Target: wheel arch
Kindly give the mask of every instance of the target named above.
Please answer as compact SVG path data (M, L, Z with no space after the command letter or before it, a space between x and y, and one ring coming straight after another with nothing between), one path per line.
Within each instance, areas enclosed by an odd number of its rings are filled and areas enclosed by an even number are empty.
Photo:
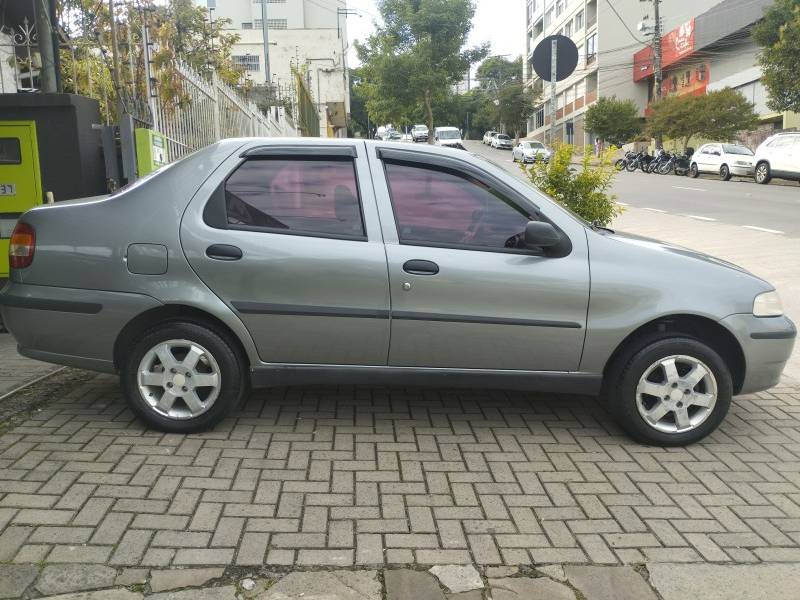
M246 350L241 340L231 328L220 319L205 311L191 306L179 304L168 304L147 310L130 320L119 333L114 343L113 354L114 367L121 370L125 348L128 348L137 336L161 323L180 321L193 323L207 327L230 342L245 367L245 371L249 371L250 363Z
M607 381L607 376L622 362L629 360L638 341L646 337L662 334L665 336L678 334L696 339L706 344L719 354L730 370L735 395L741 390L745 379L746 369L746 361L742 347L732 332L715 320L706 317L690 314L675 314L656 318L640 326L619 343L607 361L603 371L603 380Z

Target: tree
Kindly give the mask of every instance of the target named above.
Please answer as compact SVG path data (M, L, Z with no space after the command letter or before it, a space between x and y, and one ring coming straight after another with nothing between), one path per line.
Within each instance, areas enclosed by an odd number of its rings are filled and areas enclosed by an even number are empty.
M533 113L536 98L533 92L522 83L508 84L500 90L498 96L498 118L505 125L507 133L513 134L515 138L515 143L518 143L520 132L526 132L527 120Z
M601 97L587 110L585 118L585 128L602 139L618 147L634 139L642 131L642 120L639 116L639 111L635 103L631 100L619 100L614 97Z
M797 75L800 62L800 0L776 0L774 4L765 11L764 18L754 26L752 33L754 41L763 48L759 56L759 62L762 68L762 80L769 93L768 107L776 111L800 111L800 79Z
M472 23L475 7L471 0L378 0L378 9L384 23L365 43L357 45L364 81L360 90L364 93L369 114L385 121L406 122L417 107L424 106L428 126L432 131L434 124L434 103L445 98L453 85L460 81L467 69L489 52L487 47L464 48ZM429 136L429 144L434 142L433 136Z
M505 84L516 79L521 82L523 74L522 67L522 56L518 57L514 60L510 61L503 56L492 56L485 59L476 70L476 79L481 87L486 88L493 85L500 87Z
M716 140L734 140L738 132L750 130L758 123L758 117L754 111L754 105L746 100L740 93L729 88L711 92L703 96L670 96L653 105L651 115L648 119L647 127L651 135L660 134L669 138L682 141L685 151L691 137L697 135Z

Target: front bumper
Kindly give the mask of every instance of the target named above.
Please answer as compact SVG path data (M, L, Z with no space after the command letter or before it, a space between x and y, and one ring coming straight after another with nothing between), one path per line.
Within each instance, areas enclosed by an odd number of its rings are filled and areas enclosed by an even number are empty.
M745 362L745 372L740 394L752 393L769 389L778 383L786 363L791 356L794 347L797 331L793 322L787 316L775 317L756 317L751 314L733 314L722 320L722 324L736 336L744 354Z
M114 372L113 350L117 337L126 324L145 311L163 305L154 298L140 294L31 285L12 282L0 291L0 314L6 327L16 340L20 354L43 361L100 371Z

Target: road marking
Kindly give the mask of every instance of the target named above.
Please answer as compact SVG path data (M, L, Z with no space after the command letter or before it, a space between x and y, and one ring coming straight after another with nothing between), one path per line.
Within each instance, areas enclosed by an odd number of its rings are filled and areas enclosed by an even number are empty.
M667 211L659 209L653 208L643 207L643 210L660 213L666 213Z
M686 217L698 220L705 221L716 221L716 219L702 216L694 215L685 215Z
M686 190L695 191L699 191L703 192L707 191L707 190L700 188L689 187L679 186L670 186L676 189Z
M760 227L756 226L752 226L746 225L747 226L742 226L745 228L758 231L770 233L775 234L784 235L785 232L777 230Z

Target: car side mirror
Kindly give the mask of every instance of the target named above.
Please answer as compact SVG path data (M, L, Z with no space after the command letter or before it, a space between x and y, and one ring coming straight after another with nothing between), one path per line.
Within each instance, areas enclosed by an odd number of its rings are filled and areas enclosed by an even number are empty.
M557 245L562 239L560 234L552 224L541 221L530 221L526 226L524 234L524 242L526 247L531 248L550 248Z

